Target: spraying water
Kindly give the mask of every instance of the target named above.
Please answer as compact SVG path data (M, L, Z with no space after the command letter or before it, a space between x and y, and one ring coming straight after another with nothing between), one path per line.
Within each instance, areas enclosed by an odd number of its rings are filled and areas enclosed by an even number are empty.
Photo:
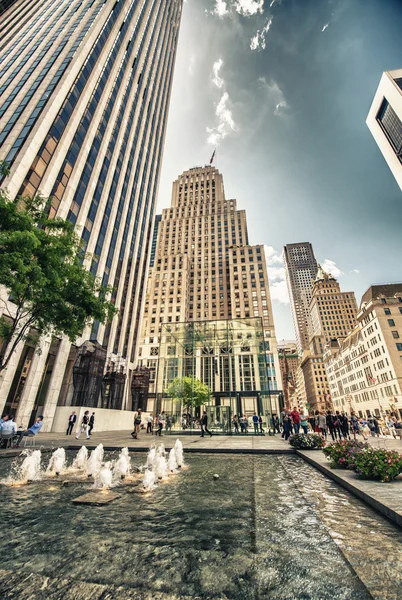
M148 469L153 469L156 457L156 447L152 444L150 447L150 449L147 456L147 460L146 465Z
M39 481L41 478L41 450L36 450L32 452L24 451L25 457L21 465L16 468L3 483L10 485L16 485L34 481Z
M177 438L174 447L176 458L178 468L180 468L183 466L184 462L183 450L183 446L180 440L178 439Z
M154 489L155 485L155 473L151 470L147 469L144 474L143 485L144 492L145 491L150 491Z
M113 482L113 478L112 463L107 461L101 469L97 471L94 477L94 481L93 488L96 489L111 489Z
M88 477L93 476L95 477L97 473L101 470L103 460L104 452L103 444L99 444L91 453L89 458L87 462L87 473Z
M176 472L178 466L176 456L175 450L173 447L170 451L169 455L168 464L168 470L171 474L172 473Z
M161 480L161 479L165 479L168 477L168 473L167 464L165 457L157 454L155 462L154 472L157 478Z
M123 479L129 475L131 470L131 459L129 455L128 447L122 449L120 454L114 466L113 471L113 476L114 480Z
M62 472L65 467L66 463L66 457L64 448L59 448L54 451L49 462L46 472L46 474L51 475L58 475Z
M82 446L79 451L71 466L72 471L73 470L79 470L86 471L87 467L88 459L88 451L86 447L87 446Z

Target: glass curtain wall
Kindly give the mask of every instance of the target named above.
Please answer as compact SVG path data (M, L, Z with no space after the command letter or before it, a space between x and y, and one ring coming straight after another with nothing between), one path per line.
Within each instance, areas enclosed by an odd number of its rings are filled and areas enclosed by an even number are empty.
M205 409L208 416L208 428L216 432L227 433L234 432L233 419L235 415L239 418L244 415L248 420L249 430L253 430L252 418L254 414L262 415L264 431L271 428L272 413L276 411L269 389L269 356L264 338L262 318L250 318L165 324L162 325L158 365L156 376L156 414L164 413L167 432L200 429L199 419ZM170 397L168 389L170 384L174 379L188 377L194 380L200 380L210 388L210 400L201 407L186 407L182 397Z

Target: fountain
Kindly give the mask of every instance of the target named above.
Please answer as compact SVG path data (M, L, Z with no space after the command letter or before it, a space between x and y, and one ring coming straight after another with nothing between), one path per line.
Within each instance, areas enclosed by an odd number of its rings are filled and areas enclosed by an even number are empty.
M113 479L116 480L120 479L124 479L130 474L131 470L131 460L129 454L128 448L126 447L121 450L120 454L114 465L113 470Z
M87 473L88 477L93 476L95 477L100 470L102 466L103 459L104 453L104 449L102 444L99 444L91 453L87 463Z
M112 462L106 462L96 473L94 477L94 481L93 488L98 489L106 490L111 488L113 484L113 479Z
M174 447L176 458L178 468L180 468L183 466L184 462L183 450L183 446L180 440L178 439L177 438Z
M166 479L168 475L168 471L166 459L164 456L157 454L155 461L154 468L154 472L156 476L159 480Z
M175 473L177 469L178 466L176 457L176 453L174 448L172 448L169 453L168 465L168 469L169 473Z
M66 463L66 456L64 448L57 448L53 453L49 462L49 464L46 470L47 475L58 475L62 472L65 467Z
M146 467L149 469L153 469L154 464L156 456L156 448L154 444L151 444L147 457L146 463Z
M22 454L26 456L20 466L15 466L15 464L11 466L11 472L7 478L0 483L11 486L16 486L32 482L41 480L42 475L41 470L41 450L29 451L25 450Z
M148 492L153 490L155 486L155 473L151 470L147 469L144 474L143 485L143 490Z
M79 451L70 468L72 470L78 470L85 471L87 470L88 456L88 451L86 447L87 446L82 446Z

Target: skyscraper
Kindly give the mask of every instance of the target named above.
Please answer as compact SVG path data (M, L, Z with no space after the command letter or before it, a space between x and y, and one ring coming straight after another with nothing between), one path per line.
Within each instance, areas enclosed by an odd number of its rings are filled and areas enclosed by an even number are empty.
M171 207L163 210L158 236L154 267L150 269L143 317L139 356L140 366L150 368L150 399L156 394L155 385L162 325L198 322L218 322L259 317L265 341L264 360L268 369L272 394L277 395L281 386L277 347L270 295L264 246L249 244L245 210L237 210L236 200L226 198L224 190L223 177L214 166L192 168L180 175L173 185Z
M40 359L25 347L19 349L2 384L1 394L10 410L28 421L41 405L47 429L51 426L57 405L86 405L100 408L131 409L131 400L128 385L134 361L143 290L151 245L152 229L182 5L182 0L14 0L0 17L0 147L0 158L8 163L11 174L1 182L13 198L18 194L32 195L38 192L53 197L49 215L68 219L75 225L88 253L86 265L104 284L113 286L113 299L120 314L109 327L95 323L73 347L67 340L52 340L44 346ZM102 373L109 364L107 386L102 384Z
M402 190L402 69L384 72L379 85L369 112L366 122L375 140L398 184Z
M313 284L312 297L309 309L311 326L309 333L309 349L304 351L301 364L305 386L307 404L309 404L309 408L322 410L332 407L328 380L323 357L326 347L333 339L344 338L352 331L355 326L357 310L357 305L354 292L341 292L339 284L333 276L325 272L319 264L316 278Z
M312 296L312 290L318 267L311 244L307 242L303 243L287 244L284 248L283 255L291 307L297 345L300 354L303 350L309 348L309 333L311 326L311 320L309 307Z

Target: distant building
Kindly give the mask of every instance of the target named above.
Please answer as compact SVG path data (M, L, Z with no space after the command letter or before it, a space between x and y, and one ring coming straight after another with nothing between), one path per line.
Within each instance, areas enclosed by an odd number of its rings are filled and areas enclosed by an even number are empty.
M284 248L283 255L291 307L298 351L299 353L309 348L309 332L311 325L311 321L309 307L312 295L313 283L317 273L317 262L315 258L312 246L309 242L303 243L287 244Z
M376 142L395 178L402 190L402 69L384 72L381 79L367 118L366 122Z
M155 256L156 252L159 227L162 217L162 215L156 215L155 218L154 227L153 231L152 242L150 258L150 264L149 266L150 268L154 266Z
M402 419L402 283L371 286L363 296L357 318L357 324L353 331L343 340L333 340L328 346L324 355L331 396L335 409L348 411L353 410L363 418L371 415L382 416L393 413Z
M284 406L288 409L292 407L292 403L297 403L296 391L297 371L299 364L299 359L296 342L282 340L284 341L278 343L279 361L281 372L284 401Z
M222 175L214 166L203 167L194 167L181 174L173 184L171 207L163 210L159 228L154 264L149 273L142 323L142 332L137 364L150 370L150 381L148 409L154 411L157 406L154 401L163 390L158 388L161 364L159 359L165 347L173 364L181 363L181 344L165 342L164 337L169 337L166 327L171 327L171 338L191 337L196 322L198 332L201 323L207 323L205 337L210 343L212 355L207 354L208 341L196 350L200 353L206 352L205 360L197 362L194 354L188 354L188 359L207 366L197 371L197 376L213 384L214 397L222 403L227 388L224 379L238 382L237 392L244 392L237 409L242 405L245 412L257 410L258 387L257 366L257 352L262 352L271 395L278 396L282 388L264 245L249 245L245 210L237 210L236 200L226 198ZM219 352L228 354L227 361L222 362L222 380L211 376L209 369L214 369L214 354L222 338L221 329L231 335L231 321L236 329L239 358L230 356L229 344L223 345ZM252 351L245 332L238 323L259 317L264 335L260 341L261 349ZM250 335L255 339L260 325L250 328ZM173 366L170 372L172 376L179 371ZM169 380L168 376L163 381L164 386ZM214 322L217 334L214 338ZM229 370L229 362L234 370Z
M357 311L357 303L353 292L341 292L339 284L333 276L325 272L319 264L317 275L314 282L309 310L311 327L310 332L309 349L303 352L301 364L305 384L307 407L311 410L322 410L332 408L331 397L323 357L326 344L333 338L343 338L354 328Z

